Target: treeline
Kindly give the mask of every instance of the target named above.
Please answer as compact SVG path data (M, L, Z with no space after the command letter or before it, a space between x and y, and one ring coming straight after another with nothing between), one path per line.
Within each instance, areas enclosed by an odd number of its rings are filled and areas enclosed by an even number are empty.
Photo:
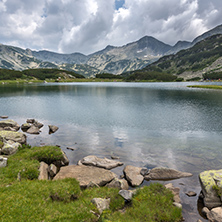
M203 79L206 80L217 80L222 79L222 72L211 72L209 73L203 74Z
M81 78L85 78L85 77L81 75L74 72L70 71L55 69L29 69L21 71L12 70L4 69L0 69L0 80L7 80L26 79L35 78L40 80L51 79L56 79L60 77L62 78L65 75L63 74L70 75L72 75L69 77Z
M157 81L170 82L175 81L177 80L177 76L166 73L154 71L138 71L134 72L125 78L126 81L144 81L142 80L149 81ZM180 80L182 80L181 78Z
M116 75L107 73L103 73L101 74L96 74L95 78L96 76L96 78L107 79L122 79L124 78L120 75Z

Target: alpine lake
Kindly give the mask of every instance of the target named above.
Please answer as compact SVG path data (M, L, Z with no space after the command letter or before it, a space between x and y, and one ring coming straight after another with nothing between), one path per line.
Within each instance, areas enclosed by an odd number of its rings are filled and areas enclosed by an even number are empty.
M130 165L150 168L161 166L192 173L192 177L169 181L157 181L161 183L171 183L180 188L180 195L183 207L183 215L186 221L195 221L199 219L205 221L197 211L202 208L198 203L198 196L201 190L198 177L200 172L212 169L222 169L222 90L216 90L188 88L187 85L208 84L222 84L216 83L183 82L179 83L126 83L122 82L94 83L54 83L6 85L0 86L0 115L5 115L21 124L25 123L27 118L33 118L44 124L41 134L37 135L27 134L27 143L33 146L50 145L58 145L66 152L71 164L75 164L86 155L111 158L111 156L118 156L124 165L111 170L120 176L125 165ZM59 129L55 134L48 134L48 125L57 125ZM194 197L186 196L186 191L193 191L198 194ZM142 185L148 185L151 181L144 181ZM67 149L67 147L75 150Z

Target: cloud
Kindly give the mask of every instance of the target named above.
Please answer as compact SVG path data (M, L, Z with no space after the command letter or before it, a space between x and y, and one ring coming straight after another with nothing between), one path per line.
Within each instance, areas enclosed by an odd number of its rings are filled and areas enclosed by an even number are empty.
M173 45L179 40L185 40L192 41L195 37L212 28L222 23L222 0L161 0L98 0L39 0L37 5L35 0L0 0L0 42L4 44L9 44L25 48L38 49L36 50L47 49L53 51L66 53L81 52L87 54L100 50L108 45L113 45L120 46L139 39L145 35L150 35L166 43Z

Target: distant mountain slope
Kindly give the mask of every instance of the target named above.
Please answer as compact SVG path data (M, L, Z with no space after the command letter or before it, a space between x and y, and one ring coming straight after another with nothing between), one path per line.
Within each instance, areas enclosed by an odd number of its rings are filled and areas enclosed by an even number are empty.
M52 52L44 50L40 51L33 51L29 49L25 50L17 47L9 46L0 44L0 68L20 70L31 68L59 68L77 72L84 75L86 77L94 76L98 73L106 72L115 74L119 74L143 68L156 61L163 56L173 54L175 54L181 50L190 48L200 41L215 34L222 34L222 24L196 38L191 42L183 41L179 41L173 46L164 43L150 36L145 36L137 41L125 45L120 47L111 46L109 45L104 49L89 55L85 55L80 53L64 54Z
M141 70L142 71L157 71L164 72L177 75L182 77L186 79L196 77L200 77L201 79L203 73L215 71L214 72L222 71L222 35L214 35L207 38L197 43L192 47L188 49L179 51L178 54L165 56L161 58L157 61Z

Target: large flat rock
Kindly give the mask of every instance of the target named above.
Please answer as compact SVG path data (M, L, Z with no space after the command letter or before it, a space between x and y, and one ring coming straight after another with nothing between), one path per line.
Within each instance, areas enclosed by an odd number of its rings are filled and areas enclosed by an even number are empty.
M123 165L123 163L115 160L113 160L106 158L100 158L96 156L92 155L88 156L87 156L83 158L80 162L85 165L93 166L102 168L106 169L110 169Z
M222 169L220 170L211 170L202 172L199 174L199 178L202 190L204 203L205 206L210 209L212 208L221 206L221 201L214 188L216 186L222 188Z
M7 131L3 130L4 131L0 131L0 137L4 138L6 140L11 140L15 142L22 143L20 144L25 144L26 142L26 135L24 133L11 131Z
M59 172L54 178L53 180L63 179L66 178L75 178L78 182L79 180L80 186L81 188L85 188L91 183L98 184L96 185L103 186L105 185L114 179L114 178L118 176L112 172L108 170L91 166L77 165L72 165L68 166L62 167L61 168Z
M185 177L191 177L192 175L191 173L183 172L174 169L161 167L157 167L152 169L151 169L148 175L145 176L145 179L148 180L168 180L177 179Z

